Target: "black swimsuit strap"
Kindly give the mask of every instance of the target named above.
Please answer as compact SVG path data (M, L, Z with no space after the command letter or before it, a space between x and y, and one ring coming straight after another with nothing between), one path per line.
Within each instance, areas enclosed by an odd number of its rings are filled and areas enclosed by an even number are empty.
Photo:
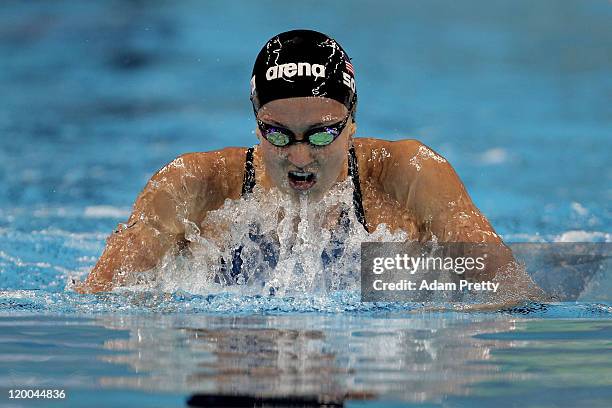
M253 160L254 148L252 147L247 150L246 154L245 167L245 171L244 175L241 196L252 193L255 186L256 181L255 176L255 170Z
M364 227L368 231L362 199L362 195L360 185L358 166L354 145L349 148L348 165L348 173L352 180L354 188L353 189L353 201L356 218ZM254 148L252 147L246 151L245 170L241 195L252 193L256 183L255 174L255 170L253 160Z
M352 144L349 149L348 171L353 183L353 201L355 212L356 217L359 222L363 225L366 231L368 231L362 199L362 194L361 192L359 175L358 164L356 155L355 150Z

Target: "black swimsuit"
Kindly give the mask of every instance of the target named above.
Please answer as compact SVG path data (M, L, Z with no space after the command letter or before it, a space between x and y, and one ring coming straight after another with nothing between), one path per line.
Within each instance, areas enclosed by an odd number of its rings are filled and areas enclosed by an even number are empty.
M356 218L364 227L368 231L362 199L356 154L353 145L348 150L348 173L353 183L353 204ZM243 261L241 257L243 247L241 245L233 251L231 265L229 271L226 259L221 259L221 268L220 273L226 284L235 284L238 277L242 270ZM258 244L262 251L264 259L272 268L276 266L276 260L278 256L274 243L256 231L249 232L249 239ZM248 194L252 193L256 184L255 170L253 157L255 148L251 147L246 151L245 169L241 194L243 197ZM335 258L341 255L344 249L341 240L333 233L331 253L324 252L322 256L325 263L329 262L330 258ZM346 210L342 210L339 221L339 225L347 231L350 223ZM220 283L221 277L217 275L215 282Z

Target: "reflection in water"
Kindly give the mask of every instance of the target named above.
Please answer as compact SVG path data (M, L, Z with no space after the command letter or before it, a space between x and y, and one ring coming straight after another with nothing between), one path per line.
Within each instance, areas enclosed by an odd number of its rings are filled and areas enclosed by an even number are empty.
M468 395L469 385L491 378L504 379L495 364L479 364L488 361L492 348L516 348L516 343L509 340L475 339L475 335L513 331L515 319L484 316L470 319L455 315L451 319L440 314L437 319L414 316L408 319L396 317L378 318L335 316L304 316L214 317L208 316L162 317L152 325L151 318L129 317L104 317L99 321L108 328L130 330L129 339L113 340L105 344L106 349L132 351L127 354L112 354L101 357L104 362L129 364L140 375L136 377L104 377L101 383L106 386L124 386L145 389L228 395L283 396L323 396L331 398L367 398L384 396L410 401L438 401L450 395Z
M295 314L279 316L256 315L236 317L191 315L142 315L87 318L56 316L0 316L0 387L64 388L70 393L69 406L87 406L94 400L101 406L119 406L134 398L146 405L183 407L188 395L244 396L251 400L281 401L286 396L303 401L333 401L375 399L364 405L380 406L386 401L441 403L447 406L514 406L520 401L538 401L547 406L608 406L612 395L612 363L609 358L612 321L606 317L595 318L574 306L572 318L561 319L492 314L431 313L393 315Z

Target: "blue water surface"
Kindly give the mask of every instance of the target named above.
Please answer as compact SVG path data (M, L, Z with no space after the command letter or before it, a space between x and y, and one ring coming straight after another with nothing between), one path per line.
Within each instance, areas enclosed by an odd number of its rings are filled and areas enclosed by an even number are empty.
M74 406L182 406L193 393L268 395L345 395L347 406L517 406L609 406L612 400L611 299L528 305L509 310L475 313L430 311L420 305L366 304L354 293L281 299L224 294L207 296L184 293L121 293L81 296L65 289L70 279L86 276L103 249L106 236L129 215L131 204L150 176L181 153L256 144L248 92L252 63L261 46L275 33L296 28L314 28L336 37L354 60L359 98L357 135L390 139L417 138L447 158L455 168L478 206L507 242L612 242L612 169L609 162L612 145L612 4L607 0L529 1L381 1L233 2L197 1L2 2L0 21L0 404L11 406L50 406L48 401L8 401L8 388L64 388L69 398L52 404Z

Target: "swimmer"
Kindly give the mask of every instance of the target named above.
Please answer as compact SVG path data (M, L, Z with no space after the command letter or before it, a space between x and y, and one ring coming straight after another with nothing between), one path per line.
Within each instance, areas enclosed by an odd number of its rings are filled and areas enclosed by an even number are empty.
M420 241L497 243L501 249L493 257L495 266L486 272L463 277L475 282L495 278L495 271L514 261L511 252L471 200L462 182L446 159L417 140L388 141L374 138L355 138L357 101L355 70L348 55L336 41L321 33L308 30L294 30L277 35L268 41L257 56L250 81L250 97L255 115L255 127L259 144L252 148L229 147L218 151L183 154L153 176L137 199L127 223L122 225L108 238L105 250L84 283L76 287L77 291L84 293L107 291L124 284L129 273L149 270L157 266L168 251L178 252L189 246L185 229L185 219L200 227L208 212L219 209L227 199L236 200L252 192L256 185L265 190L276 189L298 201L301 195L308 195L309 200L320 200L337 184L349 178L353 185L354 216L370 233L383 223L392 231L403 230L410 240ZM532 283L525 272L508 278L518 289Z

